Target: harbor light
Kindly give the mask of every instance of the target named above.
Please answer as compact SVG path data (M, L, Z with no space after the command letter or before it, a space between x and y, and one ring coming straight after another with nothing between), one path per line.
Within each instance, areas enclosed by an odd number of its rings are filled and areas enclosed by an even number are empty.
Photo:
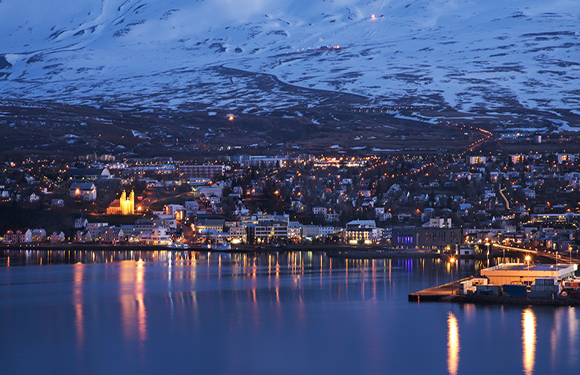
M527 272L527 277L528 279L527 284L529 287L530 283L530 278L529 274L530 270L530 262L531 258L530 255L526 255L525 258L526 262L528 263Z

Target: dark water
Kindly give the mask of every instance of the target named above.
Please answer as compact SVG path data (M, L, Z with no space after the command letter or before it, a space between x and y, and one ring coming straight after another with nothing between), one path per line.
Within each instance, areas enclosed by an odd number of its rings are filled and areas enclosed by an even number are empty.
M344 260L330 259L322 253L302 252L265 254L256 256L190 252L70 252L0 251L0 366L2 374L426 374L544 374L577 373L579 364L579 313L576 308L477 306L440 303L411 303L406 300L408 293L474 273L484 263L472 261L453 266L442 261L428 259Z

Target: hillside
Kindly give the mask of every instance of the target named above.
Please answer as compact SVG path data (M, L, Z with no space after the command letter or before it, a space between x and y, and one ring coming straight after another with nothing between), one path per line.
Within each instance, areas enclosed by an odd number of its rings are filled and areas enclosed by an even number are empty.
M0 97L96 106L113 105L119 108L234 109L248 113L263 113L279 108L324 105L327 98L301 95L300 90L282 90L256 78L255 73L266 74L294 87L355 94L359 104L388 105L404 102L409 105L428 104L475 112L542 110L572 110L579 106L580 37L577 31L580 9L574 1L506 0L501 1L439 0L392 1L386 0L285 0L211 1L168 0L53 0L29 0L25 8L18 0L0 1Z

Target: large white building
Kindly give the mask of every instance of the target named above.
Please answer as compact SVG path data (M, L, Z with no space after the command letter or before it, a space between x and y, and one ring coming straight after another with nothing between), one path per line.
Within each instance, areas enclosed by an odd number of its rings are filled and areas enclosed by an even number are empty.
M496 285L524 283L533 283L536 278L554 278L561 279L573 276L578 267L578 264L538 264L516 263L511 263L503 264L481 270L481 276L485 276L489 279L490 283Z

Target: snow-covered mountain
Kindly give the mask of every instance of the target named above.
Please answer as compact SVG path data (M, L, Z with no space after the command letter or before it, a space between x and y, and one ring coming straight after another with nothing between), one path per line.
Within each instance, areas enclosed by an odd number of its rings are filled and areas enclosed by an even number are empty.
M321 105L292 86L280 89L282 83L309 89L326 90L360 95L360 101L379 105L397 102L443 104L463 110L577 109L580 105L580 1L574 0L163 0L0 0L0 98L50 100L78 104L173 108L196 106L225 109L234 108L256 111L299 105ZM278 78L278 85L269 84L272 75Z

